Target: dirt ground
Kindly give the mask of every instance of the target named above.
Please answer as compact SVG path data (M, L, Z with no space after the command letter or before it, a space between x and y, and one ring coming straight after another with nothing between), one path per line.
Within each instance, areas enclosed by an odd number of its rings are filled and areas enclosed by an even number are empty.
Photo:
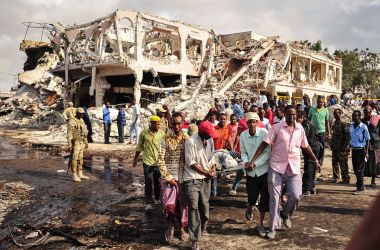
M176 240L170 245L164 241L166 222L159 205L152 214L144 214L143 189L143 174L141 166L133 170L131 163L134 152L132 146L116 144L107 145L99 144L92 144L86 154L85 171L90 180L74 184L66 173L67 165L63 157L62 144L51 145L43 140L44 131L0 131L0 249L18 249L8 231L11 231L15 240L20 244L30 244L45 236L46 240L38 246L29 246L33 249L123 249L189 249L190 243ZM209 229L210 236L204 237L201 243L202 248L213 249L344 249L363 215L377 196L379 190L368 187L366 193L360 196L353 196L354 185L342 185L330 183L326 181L331 173L331 152L327 151L324 167L317 186L319 194L302 198L298 209L292 218L293 229L279 231L275 240L269 241L258 236L254 228L257 224L257 214L252 222L245 219L245 211L247 200L244 181L235 197L229 197L228 193L232 180L223 177L220 187L220 196L209 201L211 206ZM31 239L25 239L25 235L41 230L39 236ZM352 184L356 180L352 175ZM367 177L366 184L370 184Z

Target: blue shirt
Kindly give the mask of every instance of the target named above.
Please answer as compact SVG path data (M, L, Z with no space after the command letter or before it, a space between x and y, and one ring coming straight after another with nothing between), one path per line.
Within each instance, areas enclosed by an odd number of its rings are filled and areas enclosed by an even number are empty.
M239 120L244 116L244 112L242 108L236 103L231 107L233 111L233 112L237 117Z
M126 110L122 109L120 110L119 110L117 118L117 124L124 126L126 125L126 118L125 111Z
M356 128L354 128L354 123L351 123L350 128L351 139L350 142L351 147L356 148L363 147L363 149L366 145L368 140L370 140L370 137L369 132L367 127L364 123L360 122L359 126Z
M105 107L104 107L102 111L103 113L103 123L106 124L111 124L111 120L109 108Z
M335 98L331 98L330 101L330 106L337 104L336 103L336 102Z

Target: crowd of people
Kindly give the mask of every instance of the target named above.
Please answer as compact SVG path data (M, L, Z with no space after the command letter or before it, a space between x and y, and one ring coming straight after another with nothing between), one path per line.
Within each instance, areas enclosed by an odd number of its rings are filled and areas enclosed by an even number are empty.
M203 119L187 122L183 113L170 111L166 105L157 108L157 114L150 117L150 127L139 132L139 106L133 101L130 107L132 108L131 139L135 133L137 147L132 167L137 167L140 153L142 157L145 185L145 211L150 212L162 203L162 208L168 222L168 229L165 234L165 239L169 242L173 239L176 219L180 224L181 236L184 241L190 238L193 249L199 249L199 242L202 236L207 234L207 223L209 219L209 197L218 195L217 188L222 178L216 168L219 160L214 153L223 150L236 159L242 167L237 170L229 195L235 196L242 179L246 178L247 205L246 218L252 221L255 210L259 211L260 217L257 230L260 235L269 239L275 238L277 230L284 226L288 228L292 227L291 217L294 213L301 197L317 194L315 184L316 174L323 165L327 141L332 151L332 182L350 185L350 177L348 169L348 158L351 150L353 168L356 178L356 187L352 194L358 195L365 191L364 176L371 176L371 187L376 188L375 178L380 172L380 141L379 124L380 116L374 103L368 102L363 111L355 110L352 114L352 122L348 123L341 120L342 110L337 107L334 111L334 122L330 125L329 112L325 106L337 104L333 97L327 101L318 96L315 107L310 104L310 99L306 97L298 104L294 101L290 104L276 98L269 101L261 95L258 99L254 97L249 100L242 100L236 97L230 101L226 100L222 104L216 99L214 105ZM87 136L78 132L83 126L78 126L70 119L68 132L69 144L76 148L87 144ZM123 107L119 107L118 126L125 126L125 112ZM108 131L109 112L107 103L103 110L105 132ZM265 213L269 213L268 231L264 228ZM78 109L73 119L80 119L83 110ZM71 135L80 133L81 144ZM109 142L109 133L105 133L105 144ZM301 153L304 161L303 172L301 170ZM125 135L121 134L118 142L123 142ZM79 173L77 178L84 175Z

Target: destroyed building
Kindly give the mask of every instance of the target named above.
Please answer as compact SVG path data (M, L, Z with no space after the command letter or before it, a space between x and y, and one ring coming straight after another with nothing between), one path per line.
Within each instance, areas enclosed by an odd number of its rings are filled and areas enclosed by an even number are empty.
M112 105L129 103L133 97L139 102L148 115L154 112L154 107L157 103L166 104L177 111L187 110L194 117L202 117L213 103L212 98L228 99L238 94L244 99L260 93L285 99L293 97L300 98L305 94L309 96L314 104L318 95L340 97L342 81L342 67L341 60L326 53L314 51L299 43L282 41L279 37L265 37L250 31L230 34L218 34L211 30L134 11L118 10L108 16L83 24L68 26L58 24L42 24L51 34L48 42L23 40L19 49L27 54L23 72L19 74L20 87L15 97L6 100L0 110L11 110L16 107L26 113L34 113L38 110L61 110L69 101L73 101L75 106L100 107L107 101Z

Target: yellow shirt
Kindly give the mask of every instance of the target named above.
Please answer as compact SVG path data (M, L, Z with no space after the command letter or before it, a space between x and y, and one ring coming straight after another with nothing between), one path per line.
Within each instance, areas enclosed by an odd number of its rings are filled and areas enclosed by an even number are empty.
M143 163L150 166L158 166L158 152L161 140L165 137L165 132L160 129L156 132L154 133L149 130L150 129L146 129L141 132L141 133L139 137L139 142L137 146L136 151L140 152L144 152L143 157Z

